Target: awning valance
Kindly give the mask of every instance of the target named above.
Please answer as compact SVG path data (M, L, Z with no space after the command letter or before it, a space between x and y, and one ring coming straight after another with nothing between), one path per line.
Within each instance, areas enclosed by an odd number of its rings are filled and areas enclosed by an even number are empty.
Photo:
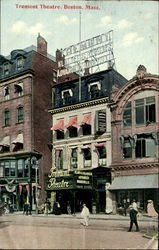
M83 117L82 123L79 125L82 126L86 124L89 125L91 124L91 114L85 114Z
M0 146L9 146L10 144L10 136L5 136L0 143Z
M21 143L23 144L23 134L21 133L22 134L18 134L16 138L12 143L12 144Z
M69 118L69 122L66 127L66 128L73 127L77 127L77 116L73 116L75 117L71 117Z
M51 128L51 130L55 130L55 131L59 130L60 131L64 131L64 120L62 119L60 120L58 120L56 124Z
M145 175L127 176L123 176L114 178L113 182L112 183L109 188L109 190L118 190L135 189L151 189L158 188L158 176L157 174L153 174L151 175Z
M105 147L107 145L104 143L99 143L94 146L97 148Z

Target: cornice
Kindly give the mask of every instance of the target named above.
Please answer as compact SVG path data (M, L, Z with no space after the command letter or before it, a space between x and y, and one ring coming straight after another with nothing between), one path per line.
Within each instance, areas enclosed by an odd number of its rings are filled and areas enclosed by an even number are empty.
M74 110L87 107L92 106L93 106L105 103L109 103L109 97L105 97L105 98L98 99L86 102L74 104L74 105L67 106L58 108L49 109L49 111L47 112L54 114L58 113L65 112L72 110Z
M141 164L135 164L119 165L112 165L113 170L117 171L120 170L129 170L142 169L157 168L159 168L159 163L145 163Z
M27 74L35 75L35 72L32 70L27 70L22 72L21 72L17 74L11 75L11 76L0 79L0 84L5 82L9 81L18 77L20 77Z

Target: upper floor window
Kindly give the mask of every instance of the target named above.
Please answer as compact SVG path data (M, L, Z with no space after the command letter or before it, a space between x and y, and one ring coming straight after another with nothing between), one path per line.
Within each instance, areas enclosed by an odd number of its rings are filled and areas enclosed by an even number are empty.
M17 83L19 84L15 84L14 87L15 91L13 92L17 93L17 96L22 96L23 94L23 83Z
M10 64L11 63L7 62L3 64L3 72L4 76L8 75L10 72Z
M96 146L97 151L98 155L98 166L105 166L106 164L106 150L105 143L98 143Z
M123 156L125 159L130 158L132 158L132 146L130 141L128 138L124 140L123 149Z
M136 158L153 157L155 157L156 151L156 147L154 139L152 137L144 135L138 135L137 139L136 144L135 152Z
M150 125L148 124L152 123L156 122L156 116L155 97L153 96L154 97L149 97L141 99L136 100L135 102L136 118L136 125L143 125L141 124Z
M10 112L11 111L8 110L4 111L3 118L4 126L9 126L10 124Z
M57 82L57 72L55 71L53 71L53 82Z
M84 167L91 167L91 163L92 165L91 160L91 149L89 145L86 145L85 147L84 145L82 149L83 153Z
M83 117L82 123L79 125L82 127L82 131L83 135L90 135L91 133L91 114L90 113L88 114L84 114Z
M64 119L59 119L51 129L52 130L54 130L56 134L56 139L64 139Z
M58 147L55 151L55 165L57 170L63 169L63 149L59 148Z
M78 159L77 148L72 148L71 151L70 165L70 168L77 168L77 161Z
M9 100L10 98L10 90L8 86L6 86L6 88L5 86L3 90L4 98L5 100Z
M4 164L4 176L8 177L12 177L16 176L16 165L15 161L6 161L2 164Z
M18 107L17 110L17 122L19 123L23 123L24 121L24 108L22 107Z
M17 70L19 70L23 68L24 64L24 58L22 57L18 57L17 60Z
M71 100L72 100L73 93L71 89L67 89L69 90L63 90L62 93L62 99L63 105L66 105L71 104Z
M132 122L132 111L131 102L128 102L125 108L124 107L123 119L123 123L124 127L131 126Z
M0 142L0 153L5 153L10 151L10 136L5 136Z
M14 147L13 150L15 152L21 150L23 150L23 133L19 133L15 139L12 143L13 145L14 143Z
M95 83L90 83L89 86L90 98L92 99L100 97L100 94L101 86L100 82L93 82Z
M73 137L77 137L78 133L77 128L77 116L74 116L69 118L69 122L66 127L67 127L67 128L69 132L69 136L70 138Z

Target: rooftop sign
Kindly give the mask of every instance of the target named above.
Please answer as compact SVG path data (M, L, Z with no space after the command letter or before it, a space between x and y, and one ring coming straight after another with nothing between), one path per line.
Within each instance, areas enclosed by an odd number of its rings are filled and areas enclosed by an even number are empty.
M70 72L77 72L82 74L85 68L92 68L101 64L107 63L111 61L114 61L113 48L113 32L112 30L110 31L102 34L78 43L70 46L62 50L63 55L64 53L65 59L65 67L69 69Z

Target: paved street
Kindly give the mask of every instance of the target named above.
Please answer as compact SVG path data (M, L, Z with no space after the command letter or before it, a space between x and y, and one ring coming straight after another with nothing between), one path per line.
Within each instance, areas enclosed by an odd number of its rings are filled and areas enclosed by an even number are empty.
M89 220L90 225L86 228L81 225L81 219L77 216L73 217L48 215L48 216L43 215L35 216L37 215L28 216L20 214L9 214L0 217L0 249L157 249L154 244L151 244L150 239L143 237L143 234L147 232L150 228L157 227L157 222L149 221L139 221L140 228L140 232L127 232L129 225L129 221L128 217L125 219L107 219L93 218Z

